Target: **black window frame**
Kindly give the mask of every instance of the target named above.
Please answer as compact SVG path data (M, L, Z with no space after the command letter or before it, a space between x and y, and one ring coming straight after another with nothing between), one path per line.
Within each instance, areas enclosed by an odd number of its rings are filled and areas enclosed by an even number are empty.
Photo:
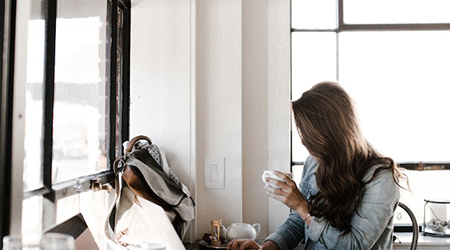
M11 194L10 190L11 184L11 163L12 127L12 115L14 62L15 40L16 0L6 0L0 2L0 13L2 13L2 17L0 20L0 43L2 55L0 62L0 109L0 190L0 236L2 237L9 234L9 228L11 221L10 217L11 211ZM0 249L3 244L0 240Z
M292 1L296 0L291 0L291 52L292 50L292 34L295 32L335 32L337 35L337 44L338 42L340 32L357 31L412 31L435 30L450 30L450 23L412 23L400 24L396 23L382 24L348 24L344 23L344 0L337 0L337 27L333 29L300 29L292 27L292 15L294 15L292 8ZM429 170L450 170L450 161L444 162L429 162L425 161L423 162L397 162L398 166L408 170L416 170L420 171ZM292 161L293 157L292 146L291 149L291 172L294 165L304 165L304 161ZM292 144L292 136L295 136L291 130L291 146ZM292 71L292 54L291 56L291 73ZM340 74L338 70L336 74ZM337 51L338 55L339 51Z
M54 95L55 85L54 78L56 25L58 0L46 0L44 4L46 25L45 30L45 52L43 124L43 140L42 144L43 156L42 162L43 170L43 187L33 190L24 192L24 199L36 196L43 196L48 202L44 202L44 211L55 209L57 199L64 198L80 192L100 189L105 186L110 186L114 180L114 174L112 165L116 157L123 153L122 143L129 139L130 59L130 40L131 4L130 0L105 0L107 4L107 87L107 127L106 144L107 170L99 173L83 176L67 181L52 184L53 116ZM0 176L1 180L0 191L0 238L10 233L11 220L10 216L11 210L11 175L12 167L11 162L12 154L11 150L12 140L12 121L14 76L14 55L16 4L16 0L4 0L0 5L0 10L4 19L0 19L0 26L2 37L0 44L2 48L3 59L0 66L2 70L0 74L1 83L0 102L1 106L0 115L2 122L0 126ZM42 225L43 229L55 224L55 214L43 212L43 222L51 225ZM119 11L120 15L120 28L118 24ZM0 250L3 244L0 240ZM46 219L45 216L53 216Z

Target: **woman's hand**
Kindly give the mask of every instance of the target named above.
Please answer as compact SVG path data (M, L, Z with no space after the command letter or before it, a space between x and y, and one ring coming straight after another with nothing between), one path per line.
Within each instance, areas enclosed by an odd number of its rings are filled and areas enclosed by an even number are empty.
M269 240L264 242L262 245L257 244L254 240L248 239L238 239L230 241L227 245L227 249L230 250L244 250L251 249L272 250L280 250L280 248L273 242Z
M271 197L278 200L287 206L291 209L296 211L303 219L309 214L308 203L307 201L299 191L295 182L285 174L279 171L274 171L274 174L283 179L285 182L281 181L268 177L267 181L280 188L269 187L271 186L265 186L266 194Z
M247 239L237 239L230 241L227 245L227 250L238 250L257 249L261 249L261 246L254 241L255 240Z

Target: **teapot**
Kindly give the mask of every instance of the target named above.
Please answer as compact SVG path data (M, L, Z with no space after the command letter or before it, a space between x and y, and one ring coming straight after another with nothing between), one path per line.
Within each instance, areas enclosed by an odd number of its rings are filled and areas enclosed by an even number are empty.
M251 225L247 223L233 223L227 228L224 227L226 226L221 225L221 229L224 233L224 236L227 241L230 241L234 239L256 239L260 232L261 227L259 223L255 223Z

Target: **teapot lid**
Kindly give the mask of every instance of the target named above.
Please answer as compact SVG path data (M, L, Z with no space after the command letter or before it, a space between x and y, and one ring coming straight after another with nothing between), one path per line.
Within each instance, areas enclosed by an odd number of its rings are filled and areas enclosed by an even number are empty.
M243 227L252 226L250 224L246 223L234 222L236 223L231 223L231 226L239 226Z

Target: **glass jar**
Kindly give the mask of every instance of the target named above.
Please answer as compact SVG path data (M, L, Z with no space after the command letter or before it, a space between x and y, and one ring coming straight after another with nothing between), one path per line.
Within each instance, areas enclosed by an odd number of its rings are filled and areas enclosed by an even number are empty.
M423 234L425 235L439 237L450 237L450 200L431 200L425 199L424 209L424 213Z

